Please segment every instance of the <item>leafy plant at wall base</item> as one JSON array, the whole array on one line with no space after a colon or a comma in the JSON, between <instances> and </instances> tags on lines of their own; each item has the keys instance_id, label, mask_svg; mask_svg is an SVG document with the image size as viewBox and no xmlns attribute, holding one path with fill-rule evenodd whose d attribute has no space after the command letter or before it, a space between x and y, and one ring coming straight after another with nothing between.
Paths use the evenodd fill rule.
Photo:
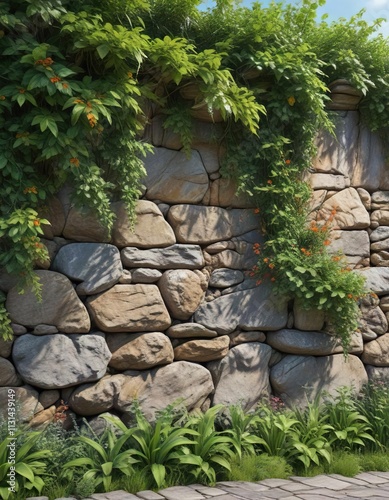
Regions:
<instances>
[{"instance_id":1,"label":"leafy plant at wall base","mask_svg":"<svg viewBox=\"0 0 389 500\"><path fill-rule=\"evenodd\" d=\"M85 436L78 437L77 440L85 444L89 447L90 456L74 459L64 465L64 469L71 469L75 467L83 467L87 469L83 476L84 480L92 483L95 488L102 486L105 491L109 491L110 486L114 476L120 473L129 476L132 472L132 464L139 462L134 457L133 450L123 450L124 445L132 436L136 429L126 429L125 433L119 437L116 436L111 428L107 427L98 442Z\"/></svg>"},{"instance_id":2,"label":"leafy plant at wall base","mask_svg":"<svg viewBox=\"0 0 389 500\"><path fill-rule=\"evenodd\" d=\"M151 472L157 488L163 487L165 480L167 471L175 466L181 464L181 447L194 443L188 436L197 436L197 432L191 429L175 427L172 423L173 417L172 413L160 416L153 425L148 421L136 404L134 408L136 422L136 426L133 430L131 446L135 446L129 451L136 457L139 464ZM123 423L117 420L111 420L117 427L123 431L127 428Z\"/></svg>"},{"instance_id":3,"label":"leafy plant at wall base","mask_svg":"<svg viewBox=\"0 0 389 500\"><path fill-rule=\"evenodd\" d=\"M253 432L257 421L259 417L254 412L250 413L246 413L241 406L234 405L229 407L229 416L228 420L229 428L225 430L226 434L231 436L233 440L233 446L240 460L242 458L243 454L254 455L255 451L254 445L261 442L260 438L254 435Z\"/></svg>"},{"instance_id":4,"label":"leafy plant at wall base","mask_svg":"<svg viewBox=\"0 0 389 500\"><path fill-rule=\"evenodd\" d=\"M46 450L32 451L32 449L40 438L40 432L28 432L16 431L14 436L5 438L0 444L0 496L3 500L7 500L13 496L11 490L10 492L7 474L9 473L11 466L15 468L15 491L20 494L26 490L32 493L35 491L40 494L44 486L44 481L42 477L45 473L46 469L46 465L44 461L49 455L50 451ZM9 450L8 446L13 444L15 443L16 454L15 455L15 463L13 464L8 460L9 454Z\"/></svg>"},{"instance_id":5,"label":"leafy plant at wall base","mask_svg":"<svg viewBox=\"0 0 389 500\"><path fill-rule=\"evenodd\" d=\"M296 407L294 413L299 422L298 430L294 432L292 439L294 446L299 453L294 458L301 462L306 470L313 464L321 465L323 461L330 463L332 458L330 442L328 436L334 429L329 423L329 418L327 414L323 412L318 399L308 404L304 411Z\"/></svg>"},{"instance_id":6,"label":"leafy plant at wall base","mask_svg":"<svg viewBox=\"0 0 389 500\"><path fill-rule=\"evenodd\" d=\"M191 445L183 448L183 455L180 459L180 463L188 465L190 473L200 482L203 478L211 484L215 484L216 480L216 472L218 467L225 470L230 470L230 460L234 457L233 447L239 452L240 450L239 442L232 437L227 436L226 433L216 431L215 426L215 420L219 412L223 409L223 405L216 405L202 414L194 415L190 417L186 425L190 429L195 432L196 440Z\"/></svg>"},{"instance_id":7,"label":"leafy plant at wall base","mask_svg":"<svg viewBox=\"0 0 389 500\"><path fill-rule=\"evenodd\" d=\"M337 390L337 395L330 401L326 405L326 409L328 416L328 422L332 425L333 429L329 437L329 441L334 449L353 450L363 447L369 442L374 443L376 441L371 432L372 428L367 418L356 409L355 401L349 388L342 388Z\"/></svg>"}]
</instances>

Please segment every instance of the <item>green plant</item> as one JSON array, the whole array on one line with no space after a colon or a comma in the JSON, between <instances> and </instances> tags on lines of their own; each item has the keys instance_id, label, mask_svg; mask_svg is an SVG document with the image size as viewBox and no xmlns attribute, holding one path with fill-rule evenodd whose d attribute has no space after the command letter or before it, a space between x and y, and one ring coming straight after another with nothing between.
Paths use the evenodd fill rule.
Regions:
<instances>
[{"instance_id":1,"label":"green plant","mask_svg":"<svg viewBox=\"0 0 389 500\"><path fill-rule=\"evenodd\" d=\"M256 422L259 417L254 412L246 413L241 406L233 405L228 408L229 415L228 420L228 428L225 432L232 437L234 448L240 460L243 454L251 455L255 455L255 450L254 445L260 443L260 438L259 438L253 434Z\"/></svg>"},{"instance_id":2,"label":"green plant","mask_svg":"<svg viewBox=\"0 0 389 500\"><path fill-rule=\"evenodd\" d=\"M33 449L40 437L40 431L30 432L19 430L11 437L5 438L0 444L0 496L3 500L7 500L14 497L10 493L24 494L25 491L32 492L36 491L40 494L44 485L44 481L42 477L46 471L46 464L42 461L49 456L50 450L44 450L34 451ZM14 485L8 482L14 480Z\"/></svg>"},{"instance_id":3,"label":"green plant","mask_svg":"<svg viewBox=\"0 0 389 500\"><path fill-rule=\"evenodd\" d=\"M64 466L64 470L80 467L87 469L83 476L83 480L89 482L96 488L101 485L104 489L104 491L108 491L114 477L120 473L129 476L132 472L132 465L138 461L134 457L134 450L123 450L125 444L133 435L136 429L126 429L120 437L117 437L111 427L107 427L100 439L96 440L83 436L80 436L75 439L88 446L89 456L77 458L68 462Z\"/></svg>"},{"instance_id":4,"label":"green plant","mask_svg":"<svg viewBox=\"0 0 389 500\"><path fill-rule=\"evenodd\" d=\"M333 428L329 423L328 415L323 411L318 399L309 403L304 410L299 409L295 409L294 413L299 423L299 425L292 438L293 444L298 452L294 458L299 461L304 465L304 469L307 471L311 464L319 466L323 463L323 458L326 463L331 463L331 448L329 440L329 435Z\"/></svg>"},{"instance_id":5,"label":"green plant","mask_svg":"<svg viewBox=\"0 0 389 500\"><path fill-rule=\"evenodd\" d=\"M298 428L299 422L292 411L275 412L271 407L266 404L261 404L258 408L258 418L255 422L255 434L259 439L257 449L271 456L275 456L284 457L288 461L296 455L297 451L294 445L293 440Z\"/></svg>"},{"instance_id":6,"label":"green plant","mask_svg":"<svg viewBox=\"0 0 389 500\"><path fill-rule=\"evenodd\" d=\"M378 380L365 385L360 395L355 401L355 406L359 413L367 419L371 428L371 433L376 441L365 443L369 449L387 450L389 446L389 390L385 381Z\"/></svg>"},{"instance_id":7,"label":"green plant","mask_svg":"<svg viewBox=\"0 0 389 500\"><path fill-rule=\"evenodd\" d=\"M366 445L367 442L376 443L371 431L371 427L367 418L357 410L355 403L355 399L352 395L350 388L345 387L338 389L336 396L326 402L326 412L328 416L328 421L333 428L329 437L329 440L334 449L342 449L348 451L355 450Z\"/></svg>"},{"instance_id":8,"label":"green plant","mask_svg":"<svg viewBox=\"0 0 389 500\"><path fill-rule=\"evenodd\" d=\"M389 471L389 453L380 451L382 452L370 453L363 452L360 456L360 466L363 471L381 471L385 472Z\"/></svg>"},{"instance_id":9,"label":"green plant","mask_svg":"<svg viewBox=\"0 0 389 500\"><path fill-rule=\"evenodd\" d=\"M210 484L215 484L216 480L216 475L218 467L228 471L230 468L230 464L229 460L234 456L233 447L239 452L240 448L240 441L235 441L235 437L227 436L226 432L217 431L215 427L215 421L218 414L224 407L221 405L217 405L207 410L204 414L200 412L196 415L192 415L186 424L187 428L192 430L195 434L196 440L189 445L183 448L183 456L180 457L180 463L185 464L189 466L189 471L198 481L205 480L210 482Z\"/></svg>"},{"instance_id":10,"label":"green plant","mask_svg":"<svg viewBox=\"0 0 389 500\"><path fill-rule=\"evenodd\" d=\"M333 453L331 463L328 468L328 472L332 474L339 474L343 476L349 477L353 477L361 472L361 456L353 454L349 452L342 451L338 451Z\"/></svg>"},{"instance_id":11,"label":"green plant","mask_svg":"<svg viewBox=\"0 0 389 500\"><path fill-rule=\"evenodd\" d=\"M136 427L132 430L132 440L131 444L136 446L129 451L137 457L137 461L147 470L151 472L153 478L156 486L160 489L164 484L167 471L181 463L181 450L183 446L192 444L194 442L186 436L197 436L196 431L188 428L181 428L173 425L174 415L171 408L166 412L157 418L155 424L148 422L139 407L135 404L134 409L136 423ZM124 432L127 432L124 424L116 420L111 421Z\"/></svg>"},{"instance_id":12,"label":"green plant","mask_svg":"<svg viewBox=\"0 0 389 500\"><path fill-rule=\"evenodd\" d=\"M228 480L233 481L248 481L253 482L260 481L271 478L287 479L293 472L291 465L287 463L285 458L277 456L270 456L266 454L256 455L249 455L243 454L240 460L235 460L231 462L231 469L228 473Z\"/></svg>"}]
</instances>

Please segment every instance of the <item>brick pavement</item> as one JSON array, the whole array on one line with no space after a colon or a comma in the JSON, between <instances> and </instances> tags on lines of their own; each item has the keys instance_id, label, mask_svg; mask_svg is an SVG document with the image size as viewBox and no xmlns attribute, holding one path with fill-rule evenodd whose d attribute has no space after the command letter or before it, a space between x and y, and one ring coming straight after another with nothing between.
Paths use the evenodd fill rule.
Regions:
<instances>
[{"instance_id":1,"label":"brick pavement","mask_svg":"<svg viewBox=\"0 0 389 500\"><path fill-rule=\"evenodd\" d=\"M214 488L198 484L172 487L155 492L149 490L131 494L124 491L118 491L101 494L95 494L84 500L204 500L208 499L221 500L272 500L276 499L289 500L314 500L345 499L378 500L389 499L389 472L371 472L359 474L353 478L349 478L335 474L327 475L319 475L315 477L292 477L287 480L277 479L269 479L255 483L245 482L219 482ZM48 497L30 497L25 500L48 500ZM77 500L73 498L62 498L56 500Z\"/></svg>"}]
</instances>

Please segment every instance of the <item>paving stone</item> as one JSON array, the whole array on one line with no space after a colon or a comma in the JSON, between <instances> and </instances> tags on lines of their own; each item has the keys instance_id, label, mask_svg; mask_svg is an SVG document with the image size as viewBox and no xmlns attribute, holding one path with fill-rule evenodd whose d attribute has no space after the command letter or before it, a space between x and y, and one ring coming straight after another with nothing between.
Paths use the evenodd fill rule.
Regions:
<instances>
[{"instance_id":1,"label":"paving stone","mask_svg":"<svg viewBox=\"0 0 389 500\"><path fill-rule=\"evenodd\" d=\"M337 500L346 498L345 490L340 491L336 491L326 488L310 488L310 490L299 493L296 494L300 496L307 495L309 495L308 494L313 496L317 495L323 498L323 499L332 498Z\"/></svg>"},{"instance_id":2,"label":"paving stone","mask_svg":"<svg viewBox=\"0 0 389 500\"><path fill-rule=\"evenodd\" d=\"M256 483L258 484L269 487L280 487L288 485L291 483L289 480L275 478L271 478L269 479L263 480Z\"/></svg>"},{"instance_id":3,"label":"paving stone","mask_svg":"<svg viewBox=\"0 0 389 500\"><path fill-rule=\"evenodd\" d=\"M206 496L207 497L214 497L222 495L226 494L225 493L225 491L221 489L214 487L209 487L199 484L193 484L195 485L190 485L189 487L196 490L197 491L201 494Z\"/></svg>"},{"instance_id":4,"label":"paving stone","mask_svg":"<svg viewBox=\"0 0 389 500\"><path fill-rule=\"evenodd\" d=\"M262 491L249 491L251 490L246 488L232 487L227 489L228 493L234 495L235 497L240 498L246 500L258 500L263 498ZM266 496L267 494L269 492L266 492Z\"/></svg>"},{"instance_id":5,"label":"paving stone","mask_svg":"<svg viewBox=\"0 0 389 500\"><path fill-rule=\"evenodd\" d=\"M25 499L27 500L49 500L49 498L45 496L40 496L38 497L29 497Z\"/></svg>"},{"instance_id":6,"label":"paving stone","mask_svg":"<svg viewBox=\"0 0 389 500\"><path fill-rule=\"evenodd\" d=\"M295 498L297 498L303 500L327 500L333 497L326 495L326 496L318 494L307 493L305 494L299 494L299 496ZM343 497L341 498L345 498L347 497Z\"/></svg>"},{"instance_id":7,"label":"paving stone","mask_svg":"<svg viewBox=\"0 0 389 500\"><path fill-rule=\"evenodd\" d=\"M354 477L347 477L347 478L339 474L330 474L329 477L332 477L336 479L343 480L353 485L360 486L367 486L370 484L365 481L358 479L357 479Z\"/></svg>"},{"instance_id":8,"label":"paving stone","mask_svg":"<svg viewBox=\"0 0 389 500\"><path fill-rule=\"evenodd\" d=\"M98 494L94 494L89 498L86 500L139 500L137 496L134 495L123 490L117 490L117 491L105 493Z\"/></svg>"},{"instance_id":9,"label":"paving stone","mask_svg":"<svg viewBox=\"0 0 389 500\"><path fill-rule=\"evenodd\" d=\"M314 488L327 488L331 490L341 490L351 486L350 484L343 480L339 480L325 475L317 475L319 476L308 478L304 478L293 476L290 479L297 482L302 482L300 483L305 484Z\"/></svg>"},{"instance_id":10,"label":"paving stone","mask_svg":"<svg viewBox=\"0 0 389 500\"><path fill-rule=\"evenodd\" d=\"M268 499L283 499L283 500L287 497L290 497L290 492L287 492L279 488L275 488L270 490L265 493L266 496L262 496L262 494L260 494L257 498L261 500Z\"/></svg>"},{"instance_id":11,"label":"paving stone","mask_svg":"<svg viewBox=\"0 0 389 500\"><path fill-rule=\"evenodd\" d=\"M218 496L217 499L220 500L242 500L241 497L238 497L234 495L230 494L223 494L225 495ZM261 500L266 500L265 497L261 497ZM182 500L184 500L183 498Z\"/></svg>"},{"instance_id":12,"label":"paving stone","mask_svg":"<svg viewBox=\"0 0 389 500\"><path fill-rule=\"evenodd\" d=\"M378 485L388 483L388 479L380 477L370 473L362 473L355 476L356 479L360 479L365 481L369 483L369 484Z\"/></svg>"},{"instance_id":13,"label":"paving stone","mask_svg":"<svg viewBox=\"0 0 389 500\"><path fill-rule=\"evenodd\" d=\"M136 493L136 496L145 500L164 500L164 497L155 492L151 490L145 490Z\"/></svg>"},{"instance_id":14,"label":"paving stone","mask_svg":"<svg viewBox=\"0 0 389 500\"><path fill-rule=\"evenodd\" d=\"M206 498L201 494L188 487L178 486L170 487L159 491L159 494L166 498L168 500L202 500Z\"/></svg>"},{"instance_id":15,"label":"paving stone","mask_svg":"<svg viewBox=\"0 0 389 500\"><path fill-rule=\"evenodd\" d=\"M356 498L366 500L368 499L371 500L374 498L378 498L381 500L382 498L386 498L386 500L389 496L387 491L380 490L376 488L361 488L357 489L351 489L346 491L347 498Z\"/></svg>"},{"instance_id":16,"label":"paving stone","mask_svg":"<svg viewBox=\"0 0 389 500\"><path fill-rule=\"evenodd\" d=\"M388 479L387 480L388 484L389 487L389 472L375 471L368 473L374 475L384 478Z\"/></svg>"},{"instance_id":17,"label":"paving stone","mask_svg":"<svg viewBox=\"0 0 389 500\"><path fill-rule=\"evenodd\" d=\"M254 483L243 481L226 481L224 482L220 482L215 485L219 486L223 489L228 488L228 492L232 488L242 488L251 491L266 491L270 488L262 484L262 482L258 483Z\"/></svg>"},{"instance_id":18,"label":"paving stone","mask_svg":"<svg viewBox=\"0 0 389 500\"><path fill-rule=\"evenodd\" d=\"M286 491L291 492L303 492L307 490L311 489L311 487L307 485L302 484L293 482L292 481L288 481L288 484L281 486L280 487Z\"/></svg>"}]
</instances>

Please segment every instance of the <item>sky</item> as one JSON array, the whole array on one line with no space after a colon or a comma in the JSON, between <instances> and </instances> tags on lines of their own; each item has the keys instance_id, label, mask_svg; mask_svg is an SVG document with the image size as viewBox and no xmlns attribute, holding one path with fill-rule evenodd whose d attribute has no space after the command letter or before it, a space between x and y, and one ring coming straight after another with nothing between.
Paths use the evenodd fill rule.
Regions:
<instances>
[{"instance_id":1,"label":"sky","mask_svg":"<svg viewBox=\"0 0 389 500\"><path fill-rule=\"evenodd\" d=\"M339 19L341 17L348 19L353 15L357 13L362 9L367 10L363 18L369 23L380 17L386 18L388 21L383 24L380 31L386 36L389 36L389 0L327 0L325 5L317 10L319 19L324 14L328 14L327 22ZM203 4L206 7L210 7L215 3L211 0L204 0ZM241 4L243 6L249 6L253 3L252 0L243 0ZM264 8L269 4L271 0L258 0ZM284 3L295 4L299 4L299 0L284 0Z\"/></svg>"}]
</instances>

